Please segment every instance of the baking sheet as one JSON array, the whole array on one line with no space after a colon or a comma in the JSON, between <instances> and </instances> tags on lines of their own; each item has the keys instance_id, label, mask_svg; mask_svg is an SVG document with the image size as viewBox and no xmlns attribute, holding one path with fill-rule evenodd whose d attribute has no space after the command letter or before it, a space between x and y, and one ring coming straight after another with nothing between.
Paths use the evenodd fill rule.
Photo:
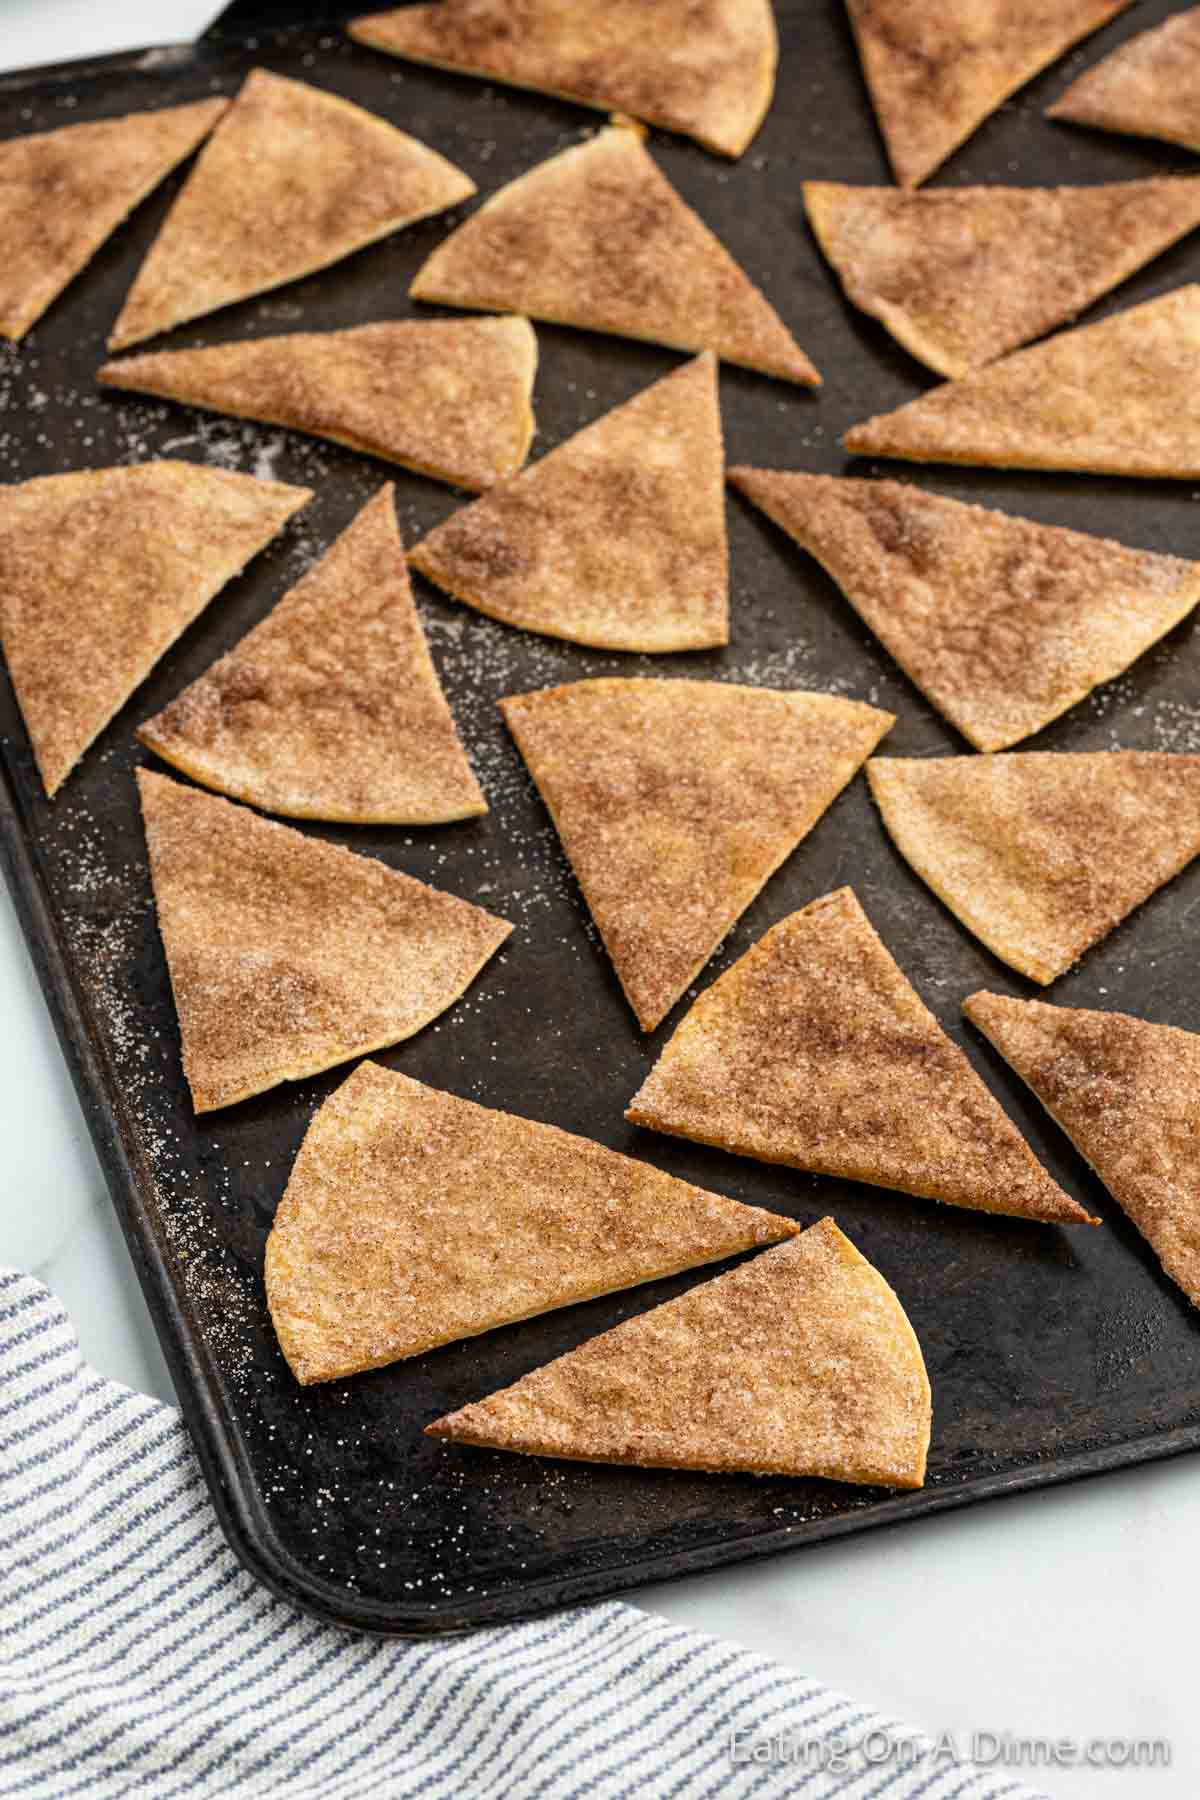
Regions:
<instances>
[{"instance_id":1,"label":"baking sheet","mask_svg":"<svg viewBox=\"0 0 1200 1800\"><path fill-rule=\"evenodd\" d=\"M0 480L169 454L314 486L315 501L167 654L50 805L43 799L7 679L0 679L3 844L9 874L193 1436L231 1543L260 1579L322 1617L378 1631L432 1633L523 1616L660 1578L1200 1444L1200 1346L1195 1315L1108 1195L958 1010L973 989L1034 993L960 928L894 852L858 779L744 916L696 985L703 988L781 916L848 881L901 965L1065 1188L1106 1220L1102 1231L1043 1228L751 1163L626 1126L621 1115L683 1008L648 1040L638 1033L545 814L494 706L498 696L595 674L690 675L846 693L898 713L885 753L962 753L966 747L892 664L817 566L731 493L733 643L723 651L661 659L593 654L484 620L418 582L418 599L441 676L492 808L487 819L411 832L308 827L481 903L514 922L515 935L455 1010L381 1061L437 1086L582 1133L730 1196L812 1221L829 1211L898 1291L924 1347L936 1401L928 1486L913 1496L814 1482L585 1467L464 1450L423 1439L420 1426L713 1272L654 1283L325 1388L298 1390L276 1346L262 1296L262 1246L304 1127L346 1068L196 1121L191 1115L134 799L135 728L262 617L385 479L396 479L400 525L409 542L447 515L463 497L337 447L96 388L93 375L124 292L180 181L177 175L120 231L21 346L0 349ZM862 474L837 447L845 426L923 391L933 380L873 322L848 307L803 222L801 179L886 180L886 168L839 0L780 0L781 84L764 132L737 165L657 132L651 145L663 168L763 288L826 378L819 395L725 369L722 397L729 461ZM596 125L581 108L388 61L325 29L302 28L59 69L0 81L2 135L231 91L255 62L344 93L432 144L472 173L484 195ZM1173 9L1148 0L1007 104L951 162L938 181L1095 181L1198 166L1180 150L1049 125L1040 111L1084 64ZM1200 511L1194 485L889 466L934 491L1200 558ZM1200 868L1193 866L1052 989L1061 1004L1115 1007L1200 1030L1195 968ZM208 318L165 341L172 347L409 316L408 281L466 208L419 225L311 279ZM1192 621L1024 748L1200 750L1200 648ZM670 352L541 326L537 455L678 364ZM1097 316L1200 276L1200 237L1160 259L1092 313Z\"/></svg>"}]
</instances>

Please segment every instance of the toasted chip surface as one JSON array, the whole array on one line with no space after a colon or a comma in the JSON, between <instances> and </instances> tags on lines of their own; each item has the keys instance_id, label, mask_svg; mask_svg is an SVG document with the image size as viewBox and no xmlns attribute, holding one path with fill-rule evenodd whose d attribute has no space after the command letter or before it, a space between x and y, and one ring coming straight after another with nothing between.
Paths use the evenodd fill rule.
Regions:
<instances>
[{"instance_id":1,"label":"toasted chip surface","mask_svg":"<svg viewBox=\"0 0 1200 1800\"><path fill-rule=\"evenodd\" d=\"M1124 669L1189 613L1200 600L1200 564L1135 549L1114 542L943 498L906 484L734 468L728 478L819 561L912 680L978 750L1000 750L1037 731Z\"/></svg>"},{"instance_id":2,"label":"toasted chip surface","mask_svg":"<svg viewBox=\"0 0 1200 1800\"><path fill-rule=\"evenodd\" d=\"M84 752L189 623L311 497L308 490L175 460L49 476L0 489L0 640L46 792L53 795Z\"/></svg>"},{"instance_id":3,"label":"toasted chip surface","mask_svg":"<svg viewBox=\"0 0 1200 1800\"><path fill-rule=\"evenodd\" d=\"M1071 1009L981 992L964 1001L964 1011L1028 1085L1068 1136L1159 1256L1163 1267L1195 1304L1200 1305L1200 1035L1117 1012Z\"/></svg>"},{"instance_id":4,"label":"toasted chip surface","mask_svg":"<svg viewBox=\"0 0 1200 1800\"><path fill-rule=\"evenodd\" d=\"M533 434L532 389L537 363L536 337L527 319L507 318L379 323L333 332L301 333L182 351L145 353L103 366L96 377L103 384L322 436L454 485L480 490L515 473L525 460Z\"/></svg>"},{"instance_id":5,"label":"toasted chip surface","mask_svg":"<svg viewBox=\"0 0 1200 1800\"><path fill-rule=\"evenodd\" d=\"M428 258L409 290L416 299L490 311L511 311L560 324L697 351L711 349L722 359L803 384L818 384L820 378L772 308L709 229L660 172L635 129L616 124L545 161L494 194Z\"/></svg>"},{"instance_id":6,"label":"toasted chip surface","mask_svg":"<svg viewBox=\"0 0 1200 1800\"><path fill-rule=\"evenodd\" d=\"M1110 131L1164 139L1200 152L1200 6L1173 14L1163 24L1139 34L1073 82L1047 112L1047 116Z\"/></svg>"},{"instance_id":7,"label":"toasted chip surface","mask_svg":"<svg viewBox=\"0 0 1200 1800\"><path fill-rule=\"evenodd\" d=\"M962 1052L944 1033L879 939L850 888L842 888L782 920L712 985L687 1013L625 1115L635 1123L763 1160L883 1186L969 1208L1052 1222L1083 1222L1087 1217L1043 1169Z\"/></svg>"},{"instance_id":8,"label":"toasted chip surface","mask_svg":"<svg viewBox=\"0 0 1200 1800\"><path fill-rule=\"evenodd\" d=\"M200 143L228 107L226 100L215 98L185 105L73 125L0 142L0 229L3 233L4 257L0 273L0 336L21 339L130 212Z\"/></svg>"},{"instance_id":9,"label":"toasted chip surface","mask_svg":"<svg viewBox=\"0 0 1200 1800\"><path fill-rule=\"evenodd\" d=\"M395 55L630 114L646 122L691 135L712 150L739 156L754 136L771 102L779 50L770 0L662 0L650 7L642 0L607 0L604 6L579 5L578 0L439 0L438 4L408 6L351 20L347 30L358 41Z\"/></svg>"},{"instance_id":10,"label":"toasted chip surface","mask_svg":"<svg viewBox=\"0 0 1200 1800\"><path fill-rule=\"evenodd\" d=\"M503 700L502 711L551 815L627 997L644 1031L657 1026L769 878L818 820L894 722L891 714L831 695L758 689L717 682L600 678Z\"/></svg>"},{"instance_id":11,"label":"toasted chip surface","mask_svg":"<svg viewBox=\"0 0 1200 1800\"><path fill-rule=\"evenodd\" d=\"M260 817L243 807L144 770L137 772L156 908L181 1030L184 1069L197 1113L224 1106L288 1080L297 1080L413 1035L458 999L509 934L511 927L471 904L374 860Z\"/></svg>"},{"instance_id":12,"label":"toasted chip surface","mask_svg":"<svg viewBox=\"0 0 1200 1800\"><path fill-rule=\"evenodd\" d=\"M1194 379L1200 348L1200 285L1193 284L1012 354L958 381L945 384L893 411L852 427L842 439L846 449L859 454L1004 467L1058 469L1121 475L1178 478L1200 475L1200 385Z\"/></svg>"},{"instance_id":13,"label":"toasted chip surface","mask_svg":"<svg viewBox=\"0 0 1200 1800\"><path fill-rule=\"evenodd\" d=\"M923 1484L931 1423L931 1394L920 1347L895 1292L827 1217L784 1244L598 1336L507 1388L427 1426L430 1435L479 1446L590 1461L812 1477L913 1489Z\"/></svg>"},{"instance_id":14,"label":"toasted chip surface","mask_svg":"<svg viewBox=\"0 0 1200 1800\"><path fill-rule=\"evenodd\" d=\"M897 181L904 187L918 186L1010 96L1076 42L1116 16L1131 0L920 0L846 0L871 98Z\"/></svg>"},{"instance_id":15,"label":"toasted chip surface","mask_svg":"<svg viewBox=\"0 0 1200 1800\"><path fill-rule=\"evenodd\" d=\"M1133 751L1093 753L1011 753L988 758L878 759L868 769L869 782L889 832L905 858L965 926L1002 960L1043 985L1053 981L1200 852L1200 756Z\"/></svg>"},{"instance_id":16,"label":"toasted chip surface","mask_svg":"<svg viewBox=\"0 0 1200 1800\"><path fill-rule=\"evenodd\" d=\"M366 1062L358 1067L316 1114L301 1146L266 1246L266 1295L282 1349L297 1379L305 1383L339 1378L541 1313L794 1235L801 1229L789 1220L702 1190L557 1127L480 1106Z\"/></svg>"},{"instance_id":17,"label":"toasted chip surface","mask_svg":"<svg viewBox=\"0 0 1200 1800\"><path fill-rule=\"evenodd\" d=\"M474 182L440 155L380 118L324 90L256 68L250 75L204 150L139 271L108 343L120 349L224 306L319 270L393 231L465 199L475 191Z\"/></svg>"},{"instance_id":18,"label":"toasted chip surface","mask_svg":"<svg viewBox=\"0 0 1200 1800\"><path fill-rule=\"evenodd\" d=\"M968 187L915 192L808 181L804 185L805 205L815 234L854 304L879 319L908 351L942 375L958 378L1064 323L1200 224L1200 179L1163 177L1082 187Z\"/></svg>"},{"instance_id":19,"label":"toasted chip surface","mask_svg":"<svg viewBox=\"0 0 1200 1800\"><path fill-rule=\"evenodd\" d=\"M395 516L393 490L389 484L374 497L323 557L255 629L137 732L142 743L204 785L273 813L357 823L438 823L487 811L446 703L414 605Z\"/></svg>"},{"instance_id":20,"label":"toasted chip surface","mask_svg":"<svg viewBox=\"0 0 1200 1800\"><path fill-rule=\"evenodd\" d=\"M410 554L414 567L453 596L507 623L594 647L664 653L728 642L728 558L725 521L724 464L715 357L708 353L655 383L569 438L518 476L437 526Z\"/></svg>"}]
</instances>

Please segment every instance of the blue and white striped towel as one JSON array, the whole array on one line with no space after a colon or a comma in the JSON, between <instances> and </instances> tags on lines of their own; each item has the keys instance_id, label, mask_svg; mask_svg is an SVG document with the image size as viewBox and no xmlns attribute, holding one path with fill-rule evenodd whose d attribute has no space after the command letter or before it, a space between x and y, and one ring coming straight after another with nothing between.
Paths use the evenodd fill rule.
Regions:
<instances>
[{"instance_id":1,"label":"blue and white striped towel","mask_svg":"<svg viewBox=\"0 0 1200 1800\"><path fill-rule=\"evenodd\" d=\"M526 1624L433 1643L382 1642L316 1623L259 1587L226 1547L178 1414L89 1370L63 1308L34 1278L0 1271L0 1795L44 1800L271 1796L273 1800L416 1800L710 1800L760 1795L853 1800L1040 1800L1031 1789L1001 1773L947 1760L893 1721L757 1656L612 1602ZM919 1745L883 1759L885 1739Z\"/></svg>"}]
</instances>

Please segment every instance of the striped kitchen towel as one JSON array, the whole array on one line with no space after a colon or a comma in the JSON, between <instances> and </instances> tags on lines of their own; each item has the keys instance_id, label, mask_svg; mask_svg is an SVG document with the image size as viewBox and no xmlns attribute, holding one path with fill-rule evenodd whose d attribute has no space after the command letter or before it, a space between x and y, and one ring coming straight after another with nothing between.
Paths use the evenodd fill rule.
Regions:
<instances>
[{"instance_id":1,"label":"striped kitchen towel","mask_svg":"<svg viewBox=\"0 0 1200 1800\"><path fill-rule=\"evenodd\" d=\"M595 1605L530 1623L432 1643L374 1640L317 1623L259 1587L226 1547L178 1414L89 1370L63 1308L34 1278L0 1271L0 1795L43 1800L178 1799L365 1800L485 1800L712 1800L756 1795L855 1800L1040 1800L1009 1775L954 1761L897 1722L755 1655L617 1603Z\"/></svg>"}]
</instances>

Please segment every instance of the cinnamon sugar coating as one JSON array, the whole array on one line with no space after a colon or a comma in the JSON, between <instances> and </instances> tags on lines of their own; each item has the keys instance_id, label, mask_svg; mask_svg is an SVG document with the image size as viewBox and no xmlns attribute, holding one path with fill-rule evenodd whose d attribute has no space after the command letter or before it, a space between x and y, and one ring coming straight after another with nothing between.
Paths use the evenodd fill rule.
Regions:
<instances>
[{"instance_id":1,"label":"cinnamon sugar coating","mask_svg":"<svg viewBox=\"0 0 1200 1800\"><path fill-rule=\"evenodd\" d=\"M474 193L474 182L440 155L377 116L325 90L257 68L250 73L177 198L132 285L108 343L117 350L237 301L308 275L410 223L453 205Z\"/></svg>"},{"instance_id":2,"label":"cinnamon sugar coating","mask_svg":"<svg viewBox=\"0 0 1200 1800\"><path fill-rule=\"evenodd\" d=\"M731 482L817 559L915 684L978 750L1002 750L1037 731L1120 672L1191 612L1200 599L1200 564L1139 549L941 497L907 484L741 468L728 471Z\"/></svg>"},{"instance_id":3,"label":"cinnamon sugar coating","mask_svg":"<svg viewBox=\"0 0 1200 1800\"><path fill-rule=\"evenodd\" d=\"M634 1159L552 1126L473 1104L367 1062L359 1066L316 1114L297 1157L265 1251L267 1299L284 1354L302 1384L338 1378L550 1310L792 1236L801 1229L789 1220L693 1187Z\"/></svg>"},{"instance_id":4,"label":"cinnamon sugar coating","mask_svg":"<svg viewBox=\"0 0 1200 1800\"><path fill-rule=\"evenodd\" d=\"M1159 1256L1163 1267L1194 1303L1200 1306L1200 1035L1120 1013L1065 1008L980 992L964 1001L964 1011L1038 1097Z\"/></svg>"},{"instance_id":5,"label":"cinnamon sugar coating","mask_svg":"<svg viewBox=\"0 0 1200 1800\"><path fill-rule=\"evenodd\" d=\"M4 256L0 272L0 335L19 340L79 273L118 226L205 137L227 109L228 101L213 99L25 135L0 142L0 230L3 234Z\"/></svg>"},{"instance_id":6,"label":"cinnamon sugar coating","mask_svg":"<svg viewBox=\"0 0 1200 1800\"><path fill-rule=\"evenodd\" d=\"M660 1022L772 874L811 830L893 723L893 715L838 696L758 689L713 682L601 678L502 700L502 711L550 813L625 991L644 1031Z\"/></svg>"},{"instance_id":7,"label":"cinnamon sugar coating","mask_svg":"<svg viewBox=\"0 0 1200 1800\"><path fill-rule=\"evenodd\" d=\"M647 652L675 652L728 642L728 559L725 519L724 466L715 357L707 353L660 380L572 436L519 475L439 524L409 554L414 567L454 597L512 625L596 647Z\"/></svg>"},{"instance_id":8,"label":"cinnamon sugar coating","mask_svg":"<svg viewBox=\"0 0 1200 1800\"><path fill-rule=\"evenodd\" d=\"M407 59L559 96L691 135L710 149L736 158L749 145L770 105L779 53L771 0L660 0L651 8L642 0L607 0L603 6L580 5L577 0L441 0L436 4L410 6L353 19L346 29L361 43Z\"/></svg>"},{"instance_id":9,"label":"cinnamon sugar coating","mask_svg":"<svg viewBox=\"0 0 1200 1800\"><path fill-rule=\"evenodd\" d=\"M784 919L702 994L678 1027L625 1115L631 1122L763 1160L883 1186L973 1209L1059 1223L1081 1223L1089 1217L1052 1181L960 1050L943 1032L876 935L850 888L841 888Z\"/></svg>"},{"instance_id":10,"label":"cinnamon sugar coating","mask_svg":"<svg viewBox=\"0 0 1200 1800\"><path fill-rule=\"evenodd\" d=\"M96 374L100 383L323 437L456 486L479 491L515 473L525 461L535 428L531 397L537 362L536 337L527 320L515 318L378 323L332 332L305 332L172 352L149 352L104 365Z\"/></svg>"},{"instance_id":11,"label":"cinnamon sugar coating","mask_svg":"<svg viewBox=\"0 0 1200 1800\"><path fill-rule=\"evenodd\" d=\"M713 350L722 359L805 385L819 385L819 376L772 308L720 242L660 172L633 126L616 124L545 161L494 194L431 254L409 289L415 299L484 310L516 312L555 323L657 343L685 351Z\"/></svg>"},{"instance_id":12,"label":"cinnamon sugar coating","mask_svg":"<svg viewBox=\"0 0 1200 1800\"><path fill-rule=\"evenodd\" d=\"M1032 979L1048 985L1200 852L1200 756L1128 751L1090 753L1016 753L988 758L878 759L867 770L872 792L898 850L945 904L994 954Z\"/></svg>"},{"instance_id":13,"label":"cinnamon sugar coating","mask_svg":"<svg viewBox=\"0 0 1200 1800\"><path fill-rule=\"evenodd\" d=\"M362 823L436 823L478 815L487 810L434 669L411 593L395 514L393 489L388 484L369 502L323 557L252 632L137 731L143 744L199 782L267 811L298 817Z\"/></svg>"},{"instance_id":14,"label":"cinnamon sugar coating","mask_svg":"<svg viewBox=\"0 0 1200 1800\"><path fill-rule=\"evenodd\" d=\"M1047 117L1116 132L1163 139L1200 152L1200 7L1194 6L1172 14L1161 25L1140 33L1077 78L1047 111Z\"/></svg>"},{"instance_id":15,"label":"cinnamon sugar coating","mask_svg":"<svg viewBox=\"0 0 1200 1800\"><path fill-rule=\"evenodd\" d=\"M828 1217L784 1244L598 1336L505 1389L430 1424L427 1434L464 1444L589 1461L820 1478L910 1489L923 1485L931 1424L931 1394L919 1344L898 1298Z\"/></svg>"},{"instance_id":16,"label":"cinnamon sugar coating","mask_svg":"<svg viewBox=\"0 0 1200 1800\"><path fill-rule=\"evenodd\" d=\"M262 818L245 808L142 769L137 771L157 914L180 1025L184 1069L197 1113L225 1106L287 1080L298 1080L413 1035L460 997L512 930L487 912L372 859Z\"/></svg>"}]
</instances>

